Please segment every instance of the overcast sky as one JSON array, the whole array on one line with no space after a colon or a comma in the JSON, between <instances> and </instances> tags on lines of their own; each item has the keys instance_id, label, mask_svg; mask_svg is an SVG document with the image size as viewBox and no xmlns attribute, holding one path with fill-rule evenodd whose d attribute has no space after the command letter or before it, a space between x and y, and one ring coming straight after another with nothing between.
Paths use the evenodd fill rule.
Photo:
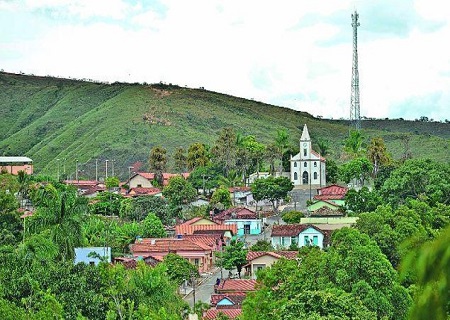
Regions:
<instances>
[{"instance_id":1,"label":"overcast sky","mask_svg":"<svg viewBox=\"0 0 450 320\"><path fill-rule=\"evenodd\" d=\"M361 108L361 116L414 119L422 116L442 120L450 118L450 3L442 0L372 0L356 1L338 0L254 1L236 0L217 1L173 0L150 1L128 0L0 0L0 69L10 72L90 79L112 82L116 81L153 83L161 81L195 88L202 87L206 89L269 103L335 119L349 117L352 62L352 38L351 15L356 8L360 16L358 38Z\"/></svg>"}]
</instances>

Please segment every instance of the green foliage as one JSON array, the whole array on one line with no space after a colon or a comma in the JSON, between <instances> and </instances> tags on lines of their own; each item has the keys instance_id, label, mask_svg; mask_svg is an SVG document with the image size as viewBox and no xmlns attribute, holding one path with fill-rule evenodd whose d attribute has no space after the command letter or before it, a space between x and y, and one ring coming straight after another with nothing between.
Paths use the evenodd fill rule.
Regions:
<instances>
[{"instance_id":1,"label":"green foliage","mask_svg":"<svg viewBox=\"0 0 450 320\"><path fill-rule=\"evenodd\" d=\"M169 179L168 185L163 189L163 195L168 198L169 204L173 207L181 207L181 205L186 204L196 199L197 193L195 189L190 182L185 179L181 176L176 176Z\"/></svg>"},{"instance_id":2,"label":"green foliage","mask_svg":"<svg viewBox=\"0 0 450 320\"><path fill-rule=\"evenodd\" d=\"M374 190L370 191L367 187L363 186L360 190L356 191L355 189L350 189L345 196L346 208L354 213L358 213L375 211L378 205L382 205L382 200L381 196L379 196L378 192Z\"/></svg>"},{"instance_id":3,"label":"green foliage","mask_svg":"<svg viewBox=\"0 0 450 320\"><path fill-rule=\"evenodd\" d=\"M410 319L424 320L429 318L432 309L433 319L443 320L448 319L450 312L450 249L448 245L450 238L450 227L446 227L435 240L424 245L415 252L411 252L405 260L402 268L404 276L411 272L417 274L418 280L418 288Z\"/></svg>"},{"instance_id":4,"label":"green foliage","mask_svg":"<svg viewBox=\"0 0 450 320\"><path fill-rule=\"evenodd\" d=\"M138 221L142 221L146 217L149 212L155 213L158 218L160 218L163 224L168 224L172 223L173 216L169 210L168 203L166 199L160 197L150 196L141 196L131 199L123 199L121 202L120 216L126 218L130 220Z\"/></svg>"},{"instance_id":5,"label":"green foliage","mask_svg":"<svg viewBox=\"0 0 450 320\"><path fill-rule=\"evenodd\" d=\"M223 168L223 173L225 177L228 177L230 170L234 169L236 165L237 152L236 141L236 135L232 127L227 127L222 129L217 140L216 141L214 146L211 150L213 157L214 162Z\"/></svg>"},{"instance_id":6,"label":"green foliage","mask_svg":"<svg viewBox=\"0 0 450 320\"><path fill-rule=\"evenodd\" d=\"M182 147L180 147L176 149L174 156L174 162L175 160L174 166L175 172L180 173L186 172L187 168L187 158L185 149Z\"/></svg>"},{"instance_id":7,"label":"green foliage","mask_svg":"<svg viewBox=\"0 0 450 320\"><path fill-rule=\"evenodd\" d=\"M266 240L259 240L248 249L251 251L273 251L274 249L271 243L272 242L270 242Z\"/></svg>"},{"instance_id":8,"label":"green foliage","mask_svg":"<svg viewBox=\"0 0 450 320\"><path fill-rule=\"evenodd\" d=\"M98 194L90 204L90 212L93 214L98 214L106 216L119 216L121 207L121 203L124 197L120 194L106 191Z\"/></svg>"},{"instance_id":9,"label":"green foliage","mask_svg":"<svg viewBox=\"0 0 450 320\"><path fill-rule=\"evenodd\" d=\"M206 190L210 190L219 186L218 180L221 175L221 169L217 166L211 164L207 166L198 166L189 174L188 180L192 185L192 186L198 190L201 189L205 189L204 194Z\"/></svg>"},{"instance_id":10,"label":"green foliage","mask_svg":"<svg viewBox=\"0 0 450 320\"><path fill-rule=\"evenodd\" d=\"M106 188L109 190L113 188L118 188L119 186L120 181L118 177L108 177L105 182Z\"/></svg>"},{"instance_id":11,"label":"green foliage","mask_svg":"<svg viewBox=\"0 0 450 320\"><path fill-rule=\"evenodd\" d=\"M378 173L380 166L387 166L391 162L391 158L387 151L383 138L377 137L371 139L369 146L367 148L367 154L369 159L373 165L374 170L373 171L373 176L376 177Z\"/></svg>"},{"instance_id":12,"label":"green foliage","mask_svg":"<svg viewBox=\"0 0 450 320\"><path fill-rule=\"evenodd\" d=\"M209 162L209 156L206 148L204 144L196 142L196 143L191 144L188 149L187 161L188 169L192 170L198 167L204 167L208 166Z\"/></svg>"},{"instance_id":13,"label":"green foliage","mask_svg":"<svg viewBox=\"0 0 450 320\"><path fill-rule=\"evenodd\" d=\"M278 214L278 208L280 201L286 198L288 194L293 188L293 184L288 178L284 177L275 177L270 176L264 179L260 178L255 180L251 187L252 189L253 196L256 201L266 200L271 201L274 212Z\"/></svg>"},{"instance_id":14,"label":"green foliage","mask_svg":"<svg viewBox=\"0 0 450 320\"><path fill-rule=\"evenodd\" d=\"M163 225L161 221L155 214L151 213L150 212L142 222L141 225L141 233L142 237L153 238L159 238L166 237L166 232Z\"/></svg>"},{"instance_id":15,"label":"green foliage","mask_svg":"<svg viewBox=\"0 0 450 320\"><path fill-rule=\"evenodd\" d=\"M245 246L244 242L236 240L232 240L230 244L225 247L225 249L219 257L222 261L220 262L225 269L230 271L235 268L237 269L240 279L240 274L243 266L247 263L246 256L248 251L243 247Z\"/></svg>"},{"instance_id":16,"label":"green foliage","mask_svg":"<svg viewBox=\"0 0 450 320\"><path fill-rule=\"evenodd\" d=\"M430 160L424 160L412 159L407 161L402 165L393 171L390 176L385 182L381 189L381 193L384 198L394 206L403 203L408 199L420 199L432 205L437 203L450 204L450 163L440 163Z\"/></svg>"},{"instance_id":17,"label":"green foliage","mask_svg":"<svg viewBox=\"0 0 450 320\"><path fill-rule=\"evenodd\" d=\"M164 147L158 146L156 146L151 149L150 153L149 162L149 167L151 171L155 173L155 179L161 187L163 184L164 179L163 177L163 173L166 169L168 159L167 158L167 151Z\"/></svg>"},{"instance_id":18,"label":"green foliage","mask_svg":"<svg viewBox=\"0 0 450 320\"><path fill-rule=\"evenodd\" d=\"M329 158L327 158L326 163L326 179L327 183L329 183L333 184L337 183L339 175L338 167L335 161Z\"/></svg>"},{"instance_id":19,"label":"green foliage","mask_svg":"<svg viewBox=\"0 0 450 320\"><path fill-rule=\"evenodd\" d=\"M349 154L354 157L356 157L361 156L364 152L365 144L364 142L365 138L360 130L351 130L348 137L344 140L344 150Z\"/></svg>"},{"instance_id":20,"label":"green foliage","mask_svg":"<svg viewBox=\"0 0 450 320\"><path fill-rule=\"evenodd\" d=\"M199 275L198 269L194 265L184 258L174 253L170 253L164 257L163 264L166 266L168 277L178 285L181 285L185 280L189 280L192 278L197 278Z\"/></svg>"},{"instance_id":21,"label":"green foliage","mask_svg":"<svg viewBox=\"0 0 450 320\"><path fill-rule=\"evenodd\" d=\"M344 181L345 183L349 183L352 179L356 179L360 185L364 185L364 183L370 176L373 170L373 166L367 158L363 157L359 157L354 159L349 162L342 165L339 169L339 174L340 180Z\"/></svg>"},{"instance_id":22,"label":"green foliage","mask_svg":"<svg viewBox=\"0 0 450 320\"><path fill-rule=\"evenodd\" d=\"M298 211L289 211L285 213L282 216L283 221L288 224L293 224L300 223L302 217L303 218L304 218L304 214L302 212Z\"/></svg>"},{"instance_id":23,"label":"green foliage","mask_svg":"<svg viewBox=\"0 0 450 320\"><path fill-rule=\"evenodd\" d=\"M231 195L229 190L225 187L221 186L215 190L211 198L210 203L211 205L216 206L220 203L223 207L223 209L230 208L232 205Z\"/></svg>"}]
</instances>

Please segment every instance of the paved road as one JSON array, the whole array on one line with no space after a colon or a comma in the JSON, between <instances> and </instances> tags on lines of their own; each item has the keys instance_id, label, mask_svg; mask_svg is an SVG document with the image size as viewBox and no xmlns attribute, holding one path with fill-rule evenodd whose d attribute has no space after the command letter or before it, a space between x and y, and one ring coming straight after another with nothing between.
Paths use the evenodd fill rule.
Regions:
<instances>
[{"instance_id":1,"label":"paved road","mask_svg":"<svg viewBox=\"0 0 450 320\"><path fill-rule=\"evenodd\" d=\"M218 268L210 275L205 279L201 279L203 280L201 284L195 288L195 301L197 302L201 301L209 304L210 300L210 295L214 293L214 287L217 278L220 278L220 269ZM194 304L194 293L193 290L187 295L182 298L192 307Z\"/></svg>"}]
</instances>

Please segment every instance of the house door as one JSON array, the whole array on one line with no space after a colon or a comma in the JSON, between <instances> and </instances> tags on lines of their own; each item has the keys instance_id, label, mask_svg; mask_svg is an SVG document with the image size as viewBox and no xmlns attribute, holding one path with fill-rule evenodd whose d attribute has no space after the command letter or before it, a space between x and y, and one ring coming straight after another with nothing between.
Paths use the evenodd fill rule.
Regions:
<instances>
[{"instance_id":1,"label":"house door","mask_svg":"<svg viewBox=\"0 0 450 320\"><path fill-rule=\"evenodd\" d=\"M309 175L308 177L308 172L306 171L304 171L302 175L303 184L308 184L308 179Z\"/></svg>"},{"instance_id":2,"label":"house door","mask_svg":"<svg viewBox=\"0 0 450 320\"><path fill-rule=\"evenodd\" d=\"M244 234L250 234L250 226L251 225L248 224L244 225Z\"/></svg>"}]
</instances>

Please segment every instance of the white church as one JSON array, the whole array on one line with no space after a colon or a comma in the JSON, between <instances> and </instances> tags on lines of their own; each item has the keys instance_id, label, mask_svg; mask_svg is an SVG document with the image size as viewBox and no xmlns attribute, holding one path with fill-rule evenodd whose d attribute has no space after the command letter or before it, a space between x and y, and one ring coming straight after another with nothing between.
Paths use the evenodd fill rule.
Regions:
<instances>
[{"instance_id":1,"label":"white church","mask_svg":"<svg viewBox=\"0 0 450 320\"><path fill-rule=\"evenodd\" d=\"M315 152L312 148L311 139L306 125L305 123L300 140L300 152L290 158L290 179L296 188L309 187L314 187L314 188L326 186L326 177L325 172L326 162L325 158L321 157L319 153Z\"/></svg>"}]
</instances>

